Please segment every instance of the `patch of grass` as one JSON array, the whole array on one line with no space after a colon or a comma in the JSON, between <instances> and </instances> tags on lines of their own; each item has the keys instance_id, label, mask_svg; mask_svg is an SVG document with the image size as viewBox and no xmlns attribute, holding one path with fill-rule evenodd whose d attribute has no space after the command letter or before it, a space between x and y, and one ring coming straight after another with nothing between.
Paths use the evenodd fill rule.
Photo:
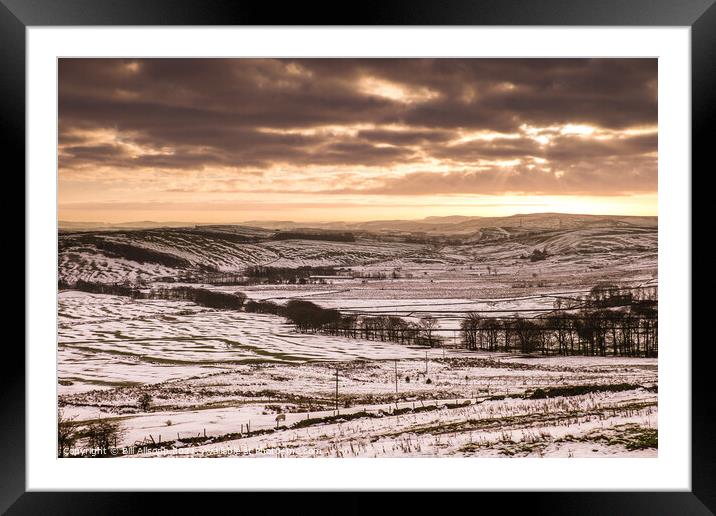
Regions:
<instances>
[{"instance_id":1,"label":"patch of grass","mask_svg":"<svg viewBox=\"0 0 716 516\"><path fill-rule=\"evenodd\" d=\"M574 385L570 386L546 388L547 389L537 388L531 394L525 395L525 399L543 399L564 396L574 396L587 394L597 392L618 392L637 389L641 388L641 385L622 383L620 384L594 385Z\"/></svg>"},{"instance_id":2,"label":"patch of grass","mask_svg":"<svg viewBox=\"0 0 716 516\"><path fill-rule=\"evenodd\" d=\"M377 415L363 411L340 415L328 416L321 418L308 418L297 422L290 426L293 428L302 428L323 423L329 423L341 421L341 422L356 419L368 417L378 417Z\"/></svg>"},{"instance_id":3,"label":"patch of grass","mask_svg":"<svg viewBox=\"0 0 716 516\"><path fill-rule=\"evenodd\" d=\"M617 415L622 413L626 410L640 410L657 404L654 402L640 402L621 406L579 411L574 410L550 413L532 413L490 418L475 419L471 418L461 422L430 424L417 427L412 430L415 434L443 434L463 432L474 430L489 430L523 426L550 425L576 418L605 416L611 414ZM384 437L394 437L400 433L386 433Z\"/></svg>"},{"instance_id":4,"label":"patch of grass","mask_svg":"<svg viewBox=\"0 0 716 516\"><path fill-rule=\"evenodd\" d=\"M494 442L488 441L477 443L469 443L461 447L458 451L467 454L474 454L486 449L494 450L505 456L509 457L518 456L522 457L537 453L541 454L548 444L547 440L531 441L521 441L515 442L508 438L504 438Z\"/></svg>"},{"instance_id":5,"label":"patch of grass","mask_svg":"<svg viewBox=\"0 0 716 516\"><path fill-rule=\"evenodd\" d=\"M621 445L630 451L658 448L658 430L654 428L648 428L642 427L636 424L625 424L616 426L611 428L596 430L579 437L567 436L555 442L596 442L612 446L617 445Z\"/></svg>"},{"instance_id":6,"label":"patch of grass","mask_svg":"<svg viewBox=\"0 0 716 516\"><path fill-rule=\"evenodd\" d=\"M629 451L653 448L658 448L658 430L654 429L642 428L637 431L630 434L627 440L624 444Z\"/></svg>"}]
</instances>

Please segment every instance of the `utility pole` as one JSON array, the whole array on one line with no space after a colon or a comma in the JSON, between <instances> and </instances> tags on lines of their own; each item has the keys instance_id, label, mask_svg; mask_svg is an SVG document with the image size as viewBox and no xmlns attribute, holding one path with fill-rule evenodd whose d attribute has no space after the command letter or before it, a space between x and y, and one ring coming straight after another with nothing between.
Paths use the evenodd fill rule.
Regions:
<instances>
[{"instance_id":1,"label":"utility pole","mask_svg":"<svg viewBox=\"0 0 716 516\"><path fill-rule=\"evenodd\" d=\"M338 413L338 368L336 368L336 374L335 393L335 406L336 416Z\"/></svg>"},{"instance_id":2,"label":"utility pole","mask_svg":"<svg viewBox=\"0 0 716 516\"><path fill-rule=\"evenodd\" d=\"M397 363L397 359L394 360L395 376L395 399L396 409L398 405L398 384Z\"/></svg>"},{"instance_id":3,"label":"utility pole","mask_svg":"<svg viewBox=\"0 0 716 516\"><path fill-rule=\"evenodd\" d=\"M428 353L426 350L425 355L425 374L427 377L428 371Z\"/></svg>"}]
</instances>

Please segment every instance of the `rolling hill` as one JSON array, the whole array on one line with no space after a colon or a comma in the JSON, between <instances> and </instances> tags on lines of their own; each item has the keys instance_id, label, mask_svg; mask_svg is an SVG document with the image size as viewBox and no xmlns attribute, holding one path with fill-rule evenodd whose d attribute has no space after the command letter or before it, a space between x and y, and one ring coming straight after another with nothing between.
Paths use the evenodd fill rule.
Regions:
<instances>
[{"instance_id":1,"label":"rolling hill","mask_svg":"<svg viewBox=\"0 0 716 516\"><path fill-rule=\"evenodd\" d=\"M530 214L496 218L468 217L432 217L416 221L379 221L356 223L326 223L309 225L286 222L261 223L256 221L243 225L198 225L191 227L172 227L129 229L122 227L100 230L64 231L58 235L59 279L70 284L79 279L103 282L133 281L139 278L150 280L206 272L239 272L250 266L265 265L278 267L319 266L360 266L384 263L423 262L454 264L480 254L487 259L501 260L541 249L561 257L602 254L608 259L615 253L657 253L658 222L655 217L615 217L555 214Z\"/></svg>"}]
</instances>

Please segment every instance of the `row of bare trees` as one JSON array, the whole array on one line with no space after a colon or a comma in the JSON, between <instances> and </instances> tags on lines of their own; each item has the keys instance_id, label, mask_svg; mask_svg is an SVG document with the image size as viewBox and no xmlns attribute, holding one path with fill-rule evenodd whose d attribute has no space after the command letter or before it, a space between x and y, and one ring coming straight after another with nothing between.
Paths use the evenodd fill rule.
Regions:
<instances>
[{"instance_id":1,"label":"row of bare trees","mask_svg":"<svg viewBox=\"0 0 716 516\"><path fill-rule=\"evenodd\" d=\"M477 313L468 313L461 322L462 342L470 350L536 352L544 354L575 355L656 356L658 352L658 292L656 287L622 287L613 284L604 283L594 286L586 295L557 297L554 303L554 311L549 315L533 318L516 317L506 318L484 317Z\"/></svg>"},{"instance_id":2,"label":"row of bare trees","mask_svg":"<svg viewBox=\"0 0 716 516\"><path fill-rule=\"evenodd\" d=\"M422 318L416 323L396 316L360 316L352 314L343 314L337 310L324 308L311 302L302 300L291 300L284 306L269 302L248 302L247 311L271 313L283 316L301 333L316 333L383 342L389 341L407 345L439 346L443 340L437 333L438 323L436 318L430 315Z\"/></svg>"},{"instance_id":3,"label":"row of bare trees","mask_svg":"<svg viewBox=\"0 0 716 516\"><path fill-rule=\"evenodd\" d=\"M461 323L462 340L467 349L475 350L570 355L656 356L658 352L658 327L656 313L638 313L640 312L604 310L583 310L573 314L560 313L533 319L520 317L510 318L483 317L475 313L468 313Z\"/></svg>"},{"instance_id":4,"label":"row of bare trees","mask_svg":"<svg viewBox=\"0 0 716 516\"><path fill-rule=\"evenodd\" d=\"M415 322L406 320L396 316L370 316L342 315L338 323L321 328L322 333L374 341L391 342L407 345L419 345L433 347L442 345L443 338L438 333L438 320L432 316L426 316Z\"/></svg>"},{"instance_id":5,"label":"row of bare trees","mask_svg":"<svg viewBox=\"0 0 716 516\"><path fill-rule=\"evenodd\" d=\"M146 299L158 299L190 301L205 307L221 309L237 310L241 310L247 298L246 294L242 292L224 292L202 288L186 287L163 288L156 288L144 293L142 297Z\"/></svg>"},{"instance_id":6,"label":"row of bare trees","mask_svg":"<svg viewBox=\"0 0 716 516\"><path fill-rule=\"evenodd\" d=\"M583 299L577 300L582 309L557 308L550 315L530 318L517 316L506 318L486 317L474 312L466 314L461 323L460 329L463 345L469 350L494 351L566 355L619 356L656 356L658 352L658 312L655 298L650 295L637 297L623 290L611 289L611 294L594 289ZM444 342L438 320L430 314L415 322L395 316L362 316L341 313L337 310L323 308L309 301L293 300L284 305L268 302L249 302L247 310L285 316L299 332L324 334L378 341L388 341L409 345L441 346Z\"/></svg>"}]
</instances>

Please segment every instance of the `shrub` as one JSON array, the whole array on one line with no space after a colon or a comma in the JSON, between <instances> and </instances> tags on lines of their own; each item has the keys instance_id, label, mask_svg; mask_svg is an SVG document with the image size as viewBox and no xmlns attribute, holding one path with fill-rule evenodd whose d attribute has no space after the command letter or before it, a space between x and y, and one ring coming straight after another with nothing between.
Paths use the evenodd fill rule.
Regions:
<instances>
[{"instance_id":1,"label":"shrub","mask_svg":"<svg viewBox=\"0 0 716 516\"><path fill-rule=\"evenodd\" d=\"M63 411L59 409L58 414L58 457L64 457L70 450L72 448L79 437L78 430L78 424L72 417L65 417Z\"/></svg>"},{"instance_id":2,"label":"shrub","mask_svg":"<svg viewBox=\"0 0 716 516\"><path fill-rule=\"evenodd\" d=\"M104 420L94 422L88 426L84 433L87 440L87 445L91 448L101 449L104 453L110 448L115 447L123 435L123 431L118 421Z\"/></svg>"},{"instance_id":3,"label":"shrub","mask_svg":"<svg viewBox=\"0 0 716 516\"><path fill-rule=\"evenodd\" d=\"M149 411L151 407L152 401L153 401L151 396L147 393L143 393L139 398L138 401L138 405L141 410L145 412Z\"/></svg>"}]
</instances>

